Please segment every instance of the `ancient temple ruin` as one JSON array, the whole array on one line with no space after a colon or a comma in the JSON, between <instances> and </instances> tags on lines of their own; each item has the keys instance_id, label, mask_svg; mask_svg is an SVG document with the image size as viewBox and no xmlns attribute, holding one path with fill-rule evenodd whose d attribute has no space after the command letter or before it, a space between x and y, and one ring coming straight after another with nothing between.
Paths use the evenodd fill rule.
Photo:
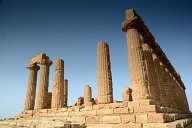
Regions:
<instances>
[{"instance_id":1,"label":"ancient temple ruin","mask_svg":"<svg viewBox=\"0 0 192 128\"><path fill-rule=\"evenodd\" d=\"M83 127L92 128L170 128L192 128L192 115L189 109L187 98L185 92L185 87L180 76L176 71L163 51L138 14L132 9L126 11L126 18L122 24L122 30L126 35L128 51L128 58L131 80L131 88L127 87L122 90L113 91L112 76L109 46L106 41L100 41L97 46L97 97L92 97L92 92L91 85L85 85L83 96L78 98L74 105L70 107L67 103L68 97L68 89L70 86L64 74L64 61L61 59L57 59L54 64L55 73L52 92L48 92L49 72L49 67L51 66L52 62L46 54L40 54L31 59L27 67L29 70L29 75L25 103L24 111L16 116L17 125L20 126L42 128L79 128ZM122 93L122 101L114 102L113 93ZM37 73L40 70L40 78L37 85ZM38 87L38 92L36 95L36 84Z\"/></svg>"}]
</instances>

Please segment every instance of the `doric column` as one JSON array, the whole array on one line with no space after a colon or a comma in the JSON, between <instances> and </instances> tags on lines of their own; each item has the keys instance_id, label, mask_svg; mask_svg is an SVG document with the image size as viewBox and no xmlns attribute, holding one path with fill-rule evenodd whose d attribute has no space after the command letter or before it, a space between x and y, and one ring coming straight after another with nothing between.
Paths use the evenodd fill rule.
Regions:
<instances>
[{"instance_id":1,"label":"doric column","mask_svg":"<svg viewBox=\"0 0 192 128\"><path fill-rule=\"evenodd\" d=\"M25 105L24 110L32 110L34 109L35 101L35 97L36 91L37 71L39 70L39 66L38 66L35 64L31 65L30 64L27 68L29 69L29 75L27 89L26 97L25 101Z\"/></svg>"},{"instance_id":2,"label":"doric column","mask_svg":"<svg viewBox=\"0 0 192 128\"><path fill-rule=\"evenodd\" d=\"M98 94L98 98L97 96L98 103L109 103L113 102L113 95L112 80L111 69L110 62L110 58L109 47L107 43L103 41L99 43L98 42L97 49L97 82Z\"/></svg>"},{"instance_id":3,"label":"doric column","mask_svg":"<svg viewBox=\"0 0 192 128\"><path fill-rule=\"evenodd\" d=\"M47 102L46 98L47 100L48 90L49 74L49 68L52 63L49 59L48 57L44 58L43 58L40 63L40 73L39 84L39 88L37 97L35 105L35 109L45 109L47 106Z\"/></svg>"},{"instance_id":4,"label":"doric column","mask_svg":"<svg viewBox=\"0 0 192 128\"><path fill-rule=\"evenodd\" d=\"M143 39L142 39L140 34L137 29L133 28L134 29L128 29L126 34L127 38L128 54L129 65L130 73L132 84L132 91L133 100L142 99L148 99L149 97L148 85L146 69L144 57L144 54L142 48Z\"/></svg>"},{"instance_id":5,"label":"doric column","mask_svg":"<svg viewBox=\"0 0 192 128\"><path fill-rule=\"evenodd\" d=\"M61 59L57 59L55 63L55 75L53 89L52 95L52 99L51 108L62 108L64 105L64 92L62 91L64 91L63 87L64 89L63 83L64 85L64 61Z\"/></svg>"},{"instance_id":6,"label":"doric column","mask_svg":"<svg viewBox=\"0 0 192 128\"><path fill-rule=\"evenodd\" d=\"M146 64L144 54L142 47L142 45L144 42L143 38L137 27L133 25L136 21L132 21L132 20L136 15L134 11L135 10L128 10L127 13L127 18L125 22L129 21L128 22L132 25L127 24L123 25L122 28L123 31L126 32L127 42L128 52L128 56L130 73L132 84L132 92L133 100L144 99L149 99L150 97L148 87L148 80ZM131 23L132 22L134 23Z\"/></svg>"},{"instance_id":7,"label":"doric column","mask_svg":"<svg viewBox=\"0 0 192 128\"><path fill-rule=\"evenodd\" d=\"M127 87L123 89L123 102L127 102L132 101L132 90L129 88Z\"/></svg>"},{"instance_id":8,"label":"doric column","mask_svg":"<svg viewBox=\"0 0 192 128\"><path fill-rule=\"evenodd\" d=\"M147 76L148 85L149 93L150 97L155 101L157 102L155 103L160 103L160 85L158 77L158 75L155 68L156 68L153 60L152 51L150 47L147 43L145 43L142 45L144 56Z\"/></svg>"},{"instance_id":9,"label":"doric column","mask_svg":"<svg viewBox=\"0 0 192 128\"><path fill-rule=\"evenodd\" d=\"M68 80L66 78L64 81L64 88L63 86L64 92L63 90L64 98L64 106L66 107L67 106L68 96Z\"/></svg>"},{"instance_id":10,"label":"doric column","mask_svg":"<svg viewBox=\"0 0 192 128\"><path fill-rule=\"evenodd\" d=\"M92 91L90 86L89 85L85 85L84 90L84 104L85 106L93 104L92 103Z\"/></svg>"}]
</instances>

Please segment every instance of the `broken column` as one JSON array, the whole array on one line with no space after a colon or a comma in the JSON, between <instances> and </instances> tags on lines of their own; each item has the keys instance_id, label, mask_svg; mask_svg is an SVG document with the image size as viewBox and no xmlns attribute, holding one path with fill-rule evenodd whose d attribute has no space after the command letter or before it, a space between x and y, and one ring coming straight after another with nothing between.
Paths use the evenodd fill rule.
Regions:
<instances>
[{"instance_id":1,"label":"broken column","mask_svg":"<svg viewBox=\"0 0 192 128\"><path fill-rule=\"evenodd\" d=\"M64 61L61 59L57 59L55 63L55 75L53 88L52 97L51 108L62 108L64 104L64 92L62 91L64 91L63 87L64 89L63 83L64 85Z\"/></svg>"},{"instance_id":2,"label":"broken column","mask_svg":"<svg viewBox=\"0 0 192 128\"><path fill-rule=\"evenodd\" d=\"M101 104L105 103L109 103L113 102L113 95L112 80L110 58L109 48L108 44L104 41L102 41L98 43L97 48L97 83L98 91L98 95L97 99L99 104L101 103Z\"/></svg>"},{"instance_id":3,"label":"broken column","mask_svg":"<svg viewBox=\"0 0 192 128\"><path fill-rule=\"evenodd\" d=\"M132 101L132 90L129 88L127 87L123 89L123 102L127 102Z\"/></svg>"},{"instance_id":4,"label":"broken column","mask_svg":"<svg viewBox=\"0 0 192 128\"><path fill-rule=\"evenodd\" d=\"M64 81L64 85L63 90L64 88L63 94L64 94L63 98L64 100L64 106L66 107L67 106L68 96L68 80L66 78Z\"/></svg>"},{"instance_id":5,"label":"broken column","mask_svg":"<svg viewBox=\"0 0 192 128\"><path fill-rule=\"evenodd\" d=\"M84 105L87 106L92 104L92 91L90 86L89 85L85 85L84 90Z\"/></svg>"},{"instance_id":6,"label":"broken column","mask_svg":"<svg viewBox=\"0 0 192 128\"><path fill-rule=\"evenodd\" d=\"M48 94L48 90L49 74L49 70L50 66L52 63L52 61L48 59L50 58L46 56L43 56L43 57L40 63L40 73L39 84L39 88L37 98L35 104L35 109L45 109L47 106L47 99L46 101Z\"/></svg>"},{"instance_id":7,"label":"broken column","mask_svg":"<svg viewBox=\"0 0 192 128\"><path fill-rule=\"evenodd\" d=\"M30 65L26 67L29 69L29 74L28 83L26 97L25 101L25 105L24 110L32 110L34 109L35 101L36 88L37 74L38 69L39 71L39 66L36 65L36 64L32 64L34 65Z\"/></svg>"}]
</instances>

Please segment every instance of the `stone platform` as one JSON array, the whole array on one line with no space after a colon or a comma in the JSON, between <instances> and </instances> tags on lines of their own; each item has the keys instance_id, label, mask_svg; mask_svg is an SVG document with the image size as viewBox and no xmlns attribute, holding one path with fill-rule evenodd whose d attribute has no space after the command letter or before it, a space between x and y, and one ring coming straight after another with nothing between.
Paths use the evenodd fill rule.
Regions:
<instances>
[{"instance_id":1,"label":"stone platform","mask_svg":"<svg viewBox=\"0 0 192 128\"><path fill-rule=\"evenodd\" d=\"M189 114L184 114L180 113L176 110L168 108L161 107L157 105L153 105L150 101L139 101L135 102L124 103L122 102L118 103L102 104L86 106L75 106L66 108L54 109L43 109L31 111L26 111L20 114L16 117L17 126L27 127L34 128L32 127L39 128L62 128L75 127L79 128L83 127L90 128L119 128L117 127L124 128L189 128L192 123L192 114L188 113Z\"/></svg>"}]
</instances>

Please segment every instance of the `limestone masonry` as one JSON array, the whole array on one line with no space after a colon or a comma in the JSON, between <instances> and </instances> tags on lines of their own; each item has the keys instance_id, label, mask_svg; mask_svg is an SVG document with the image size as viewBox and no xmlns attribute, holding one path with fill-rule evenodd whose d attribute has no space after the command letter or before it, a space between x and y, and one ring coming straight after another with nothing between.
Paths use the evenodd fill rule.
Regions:
<instances>
[{"instance_id":1,"label":"limestone masonry","mask_svg":"<svg viewBox=\"0 0 192 128\"><path fill-rule=\"evenodd\" d=\"M112 74L111 67L109 46L106 41L99 42L97 46L97 97L93 99L91 85L85 85L83 96L78 98L74 105L72 106L67 105L68 95L68 89L70 85L64 74L64 61L61 59L57 59L54 64L55 68L55 73L52 92L48 92L49 70L52 62L46 54L40 54L31 59L27 67L29 74L25 102L24 111L16 115L15 120L15 125L19 127L40 128L192 128L192 114L189 109L187 98L185 92L185 87L180 76L176 71L159 45L142 20L133 9L126 10L126 18L122 24L122 31L126 34L128 53L128 57L131 80L131 88L125 87L122 91L117 91L114 93L122 93L122 101L114 101L113 94ZM40 76L37 84L37 73L39 70ZM36 95L36 86L37 86L38 84L38 91Z\"/></svg>"}]
</instances>

